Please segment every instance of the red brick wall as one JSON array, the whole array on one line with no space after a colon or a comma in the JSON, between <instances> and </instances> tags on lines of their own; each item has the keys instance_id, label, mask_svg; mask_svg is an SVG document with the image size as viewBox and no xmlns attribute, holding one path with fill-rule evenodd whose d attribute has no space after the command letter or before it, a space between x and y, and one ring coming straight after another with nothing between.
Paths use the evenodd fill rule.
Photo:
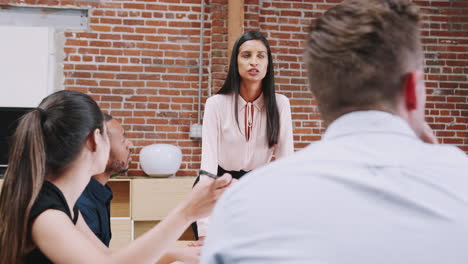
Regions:
<instances>
[{"instance_id":1,"label":"red brick wall","mask_svg":"<svg viewBox=\"0 0 468 264\"><path fill-rule=\"evenodd\" d=\"M443 143L456 145L468 153L468 36L468 2L462 0L440 1L429 1L415 1L422 7L423 19L423 27L422 31L425 55L425 67L427 92L428 96L427 110L428 120Z\"/></svg>"},{"instance_id":2,"label":"red brick wall","mask_svg":"<svg viewBox=\"0 0 468 264\"><path fill-rule=\"evenodd\" d=\"M189 125L197 122L198 66L201 0L107 1L42 1L0 0L0 3L17 5L90 8L89 17L89 30L81 32L65 32L64 87L88 93L96 99L103 109L122 121L138 153L142 146L154 143L167 143L181 146L184 155L182 166L177 176L194 176L200 164L200 142L189 139ZM428 120L443 143L453 144L468 152L468 3L461 0L443 1L420 0L416 2L421 6L424 15L423 30L428 93ZM299 149L320 138L324 128L313 99L307 88L306 72L302 63L302 48L307 29L312 20L340 0L245 0L245 30L261 30L268 38L273 52L277 90L290 98L293 113L295 148ZM204 48L203 103L207 98L209 88L213 94L220 88L226 75L227 67L227 0L206 0ZM142 175L136 153L128 175Z\"/></svg>"}]
</instances>

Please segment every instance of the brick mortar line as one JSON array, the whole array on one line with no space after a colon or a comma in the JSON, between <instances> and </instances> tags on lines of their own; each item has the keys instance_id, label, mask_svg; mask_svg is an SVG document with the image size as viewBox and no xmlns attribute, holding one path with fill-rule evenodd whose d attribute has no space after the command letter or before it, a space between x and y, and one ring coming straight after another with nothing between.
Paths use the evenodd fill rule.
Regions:
<instances>
[{"instance_id":1,"label":"brick mortar line","mask_svg":"<svg viewBox=\"0 0 468 264\"><path fill-rule=\"evenodd\" d=\"M115 27L121 27L140 28L155 28L160 29L158 28L177 29L198 29L200 28L195 26L191 27L183 27L179 26L175 27L167 26L161 26L143 25L138 25L130 24L132 25L122 24L104 23L93 23L88 25L91 25L89 26L98 25L103 25L101 26L111 25ZM149 21L147 20L141 20L144 21ZM169 21L172 22L174 21Z\"/></svg>"},{"instance_id":2,"label":"brick mortar line","mask_svg":"<svg viewBox=\"0 0 468 264\"><path fill-rule=\"evenodd\" d=\"M96 15L92 13L95 10L104 11L105 12L109 11L117 13L120 12L127 12L126 9L96 9L92 10L91 9L91 14L87 16L89 17L87 18L101 18L120 19L141 20L161 19L164 20L173 20L178 18L164 18L146 17L142 17L142 12L147 13L162 13L167 14L165 13L173 14L177 16L178 13L183 14L189 15L194 14L201 14L201 12L191 11L183 11L155 10L148 10L144 11L142 10L138 16L119 16L116 14L115 16L102 14L104 15ZM199 22L201 20L199 18L191 19L187 18L187 19L197 21ZM205 21L205 23L212 23L209 21ZM135 12L133 11L127 11L130 12ZM205 12L205 16L207 16L206 14ZM181 19L180 17L179 20Z\"/></svg>"},{"instance_id":3,"label":"brick mortar line","mask_svg":"<svg viewBox=\"0 0 468 264\"><path fill-rule=\"evenodd\" d=\"M146 86L146 83L144 87L124 86L116 86L118 87L112 86L95 86L76 84L72 84L74 85L66 85L66 87L78 87L109 88L114 89L121 88L125 88L129 89L133 88L138 89L136 88L161 89L176 89L186 91L190 91L198 89L197 87L191 88L184 88L166 87L162 87ZM187 81L182 81L162 80L123 80L126 81L143 81L148 82L155 81L169 83L187 83ZM87 80L102 81L113 81L111 80L117 81L113 79L89 79ZM66 78L69 80L80 80L77 78ZM193 81L194 83L199 81ZM123 81L121 80L116 80L119 81ZM81 79L85 79L87 78L83 78Z\"/></svg>"},{"instance_id":4,"label":"brick mortar line","mask_svg":"<svg viewBox=\"0 0 468 264\"><path fill-rule=\"evenodd\" d=\"M113 66L122 65L127 66L131 66L152 67L156 67L177 68L188 68L192 67L194 68L198 68L198 65L192 66L194 65L189 65L185 66L181 65L173 65L157 64L157 66L154 66L154 64L136 64L116 63L108 63L94 62L82 61L84 62L78 61L65 61L64 63L72 65L92 65ZM105 57L120 58L138 58L140 57L135 57L117 56L110 55ZM97 70L77 70L80 71L99 71ZM178 58L176 57L168 57L171 58ZM65 69L64 71L69 71ZM193 74L197 74L199 73L195 73Z\"/></svg>"}]
</instances>

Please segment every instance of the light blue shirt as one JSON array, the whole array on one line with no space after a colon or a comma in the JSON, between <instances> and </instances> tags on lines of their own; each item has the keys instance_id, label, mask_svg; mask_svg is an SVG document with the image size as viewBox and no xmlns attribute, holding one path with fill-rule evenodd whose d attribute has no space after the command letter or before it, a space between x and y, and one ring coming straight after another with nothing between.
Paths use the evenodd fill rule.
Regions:
<instances>
[{"instance_id":1,"label":"light blue shirt","mask_svg":"<svg viewBox=\"0 0 468 264\"><path fill-rule=\"evenodd\" d=\"M392 114L376 111L361 111L347 114L334 121L328 128L321 141L314 143L293 155L272 163L247 175L223 195L213 213L202 255L202 263L233 263L384 264L468 264L468 159L465 153L453 146L424 144L415 134L404 120Z\"/></svg>"}]
</instances>

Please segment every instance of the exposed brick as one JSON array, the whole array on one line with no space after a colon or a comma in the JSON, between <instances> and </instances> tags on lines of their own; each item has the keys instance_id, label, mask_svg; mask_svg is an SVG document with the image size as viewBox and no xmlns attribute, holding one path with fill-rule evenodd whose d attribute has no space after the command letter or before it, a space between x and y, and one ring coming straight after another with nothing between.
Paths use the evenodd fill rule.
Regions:
<instances>
[{"instance_id":1,"label":"exposed brick","mask_svg":"<svg viewBox=\"0 0 468 264\"><path fill-rule=\"evenodd\" d=\"M119 81L100 81L100 86L104 86L117 87L121 87L121 82Z\"/></svg>"},{"instance_id":2,"label":"exposed brick","mask_svg":"<svg viewBox=\"0 0 468 264\"><path fill-rule=\"evenodd\" d=\"M201 142L188 139L189 125L197 121L198 85L198 60L200 25L200 0L144 0L128 1L26 0L25 5L34 6L89 8L89 30L81 32L65 31L64 62L64 85L66 89L81 91L92 95L103 109L121 120L138 151L144 146L155 142L180 145L184 154L182 167L177 176L194 176L200 165ZM468 113L468 41L466 37L468 29L468 4L461 1L419 0L423 14L422 40L424 45L427 98L427 119L443 143L456 145L468 153L467 117ZM245 30L260 30L267 38L273 52L277 90L290 98L293 116L295 148L299 149L320 138L325 126L317 110L316 103L308 89L307 73L303 63L303 48L310 22L341 0L279 0L271 1L245 0ZM202 103L206 100L209 85L213 94L223 85L228 67L227 50L227 10L228 0L206 0L205 16L203 94ZM132 155L133 161L128 175L143 175L136 155ZM8 4L23 4L23 0L10 0Z\"/></svg>"}]
</instances>

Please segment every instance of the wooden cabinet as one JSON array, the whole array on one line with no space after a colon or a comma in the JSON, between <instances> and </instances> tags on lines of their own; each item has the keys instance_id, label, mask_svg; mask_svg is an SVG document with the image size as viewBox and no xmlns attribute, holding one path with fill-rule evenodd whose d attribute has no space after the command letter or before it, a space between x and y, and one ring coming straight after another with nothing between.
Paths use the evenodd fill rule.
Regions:
<instances>
[{"instance_id":1,"label":"wooden cabinet","mask_svg":"<svg viewBox=\"0 0 468 264\"><path fill-rule=\"evenodd\" d=\"M132 226L133 226L132 221L129 216L126 218L111 218L111 223L112 237L110 245L111 248L115 248L122 247L126 245L133 239Z\"/></svg>"},{"instance_id":2,"label":"wooden cabinet","mask_svg":"<svg viewBox=\"0 0 468 264\"><path fill-rule=\"evenodd\" d=\"M110 248L117 248L122 246L146 232L160 221L187 196L191 189L195 178L139 178L137 179L113 179L108 183L113 191L113 200L111 204L111 222L112 238ZM192 231L189 227L179 240L194 240L194 236Z\"/></svg>"}]
</instances>

